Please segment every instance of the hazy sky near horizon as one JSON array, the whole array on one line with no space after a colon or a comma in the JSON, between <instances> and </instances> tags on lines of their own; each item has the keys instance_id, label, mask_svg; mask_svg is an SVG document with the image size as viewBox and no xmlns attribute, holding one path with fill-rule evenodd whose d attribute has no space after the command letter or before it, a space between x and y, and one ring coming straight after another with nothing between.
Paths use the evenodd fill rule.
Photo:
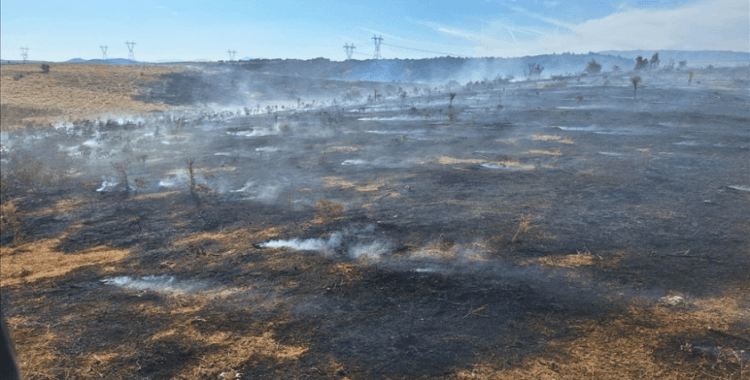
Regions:
<instances>
[{"instance_id":1,"label":"hazy sky near horizon","mask_svg":"<svg viewBox=\"0 0 750 380\"><path fill-rule=\"evenodd\" d=\"M568 52L575 53L610 50L726 50L750 52L750 0L609 0L587 1L542 0L408 1L385 0L377 2L324 0L318 1L282 0L260 1L216 0L211 1L141 0L120 1L2 0L0 4L1 59L21 59L21 46L29 47L29 60L64 61L73 58L101 58L100 45L107 45L109 58L128 58L125 41L135 41L135 59L146 61L175 60L219 60L228 58L227 49L236 50L236 58L313 58L346 59L343 44L355 44L355 59L371 59L374 50L372 38L374 34L383 36L382 58L423 58L448 55L474 57L492 56L505 57Z\"/></svg>"}]
</instances>

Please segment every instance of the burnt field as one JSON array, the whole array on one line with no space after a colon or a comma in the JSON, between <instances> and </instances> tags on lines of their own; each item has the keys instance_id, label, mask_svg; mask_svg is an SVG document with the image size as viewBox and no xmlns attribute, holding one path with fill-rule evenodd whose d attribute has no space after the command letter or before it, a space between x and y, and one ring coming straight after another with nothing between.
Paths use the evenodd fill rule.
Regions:
<instances>
[{"instance_id":1,"label":"burnt field","mask_svg":"<svg viewBox=\"0 0 750 380\"><path fill-rule=\"evenodd\" d=\"M750 378L750 99L747 68L697 70L693 79L681 71L647 72L635 92L628 73L528 81L497 80L458 86L298 79L232 69L173 71L146 85L133 99L168 109L144 115L2 131L2 307L17 349L24 379L189 379L278 378L398 379L403 378L496 379Z\"/></svg>"}]
</instances>

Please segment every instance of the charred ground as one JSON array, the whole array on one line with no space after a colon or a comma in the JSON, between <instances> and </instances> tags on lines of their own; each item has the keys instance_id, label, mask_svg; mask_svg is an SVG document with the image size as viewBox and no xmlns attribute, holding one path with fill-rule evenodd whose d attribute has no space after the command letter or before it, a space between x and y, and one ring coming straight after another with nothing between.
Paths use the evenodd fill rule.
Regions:
<instances>
[{"instance_id":1,"label":"charred ground","mask_svg":"<svg viewBox=\"0 0 750 380\"><path fill-rule=\"evenodd\" d=\"M217 67L212 70L168 73L133 99L184 107L178 110L108 122L82 121L55 129L31 128L3 133L3 165L2 302L27 378L213 378L226 377L313 378L636 378L747 377L750 265L750 120L745 68L700 71L691 85L681 71L646 75L635 100L626 74L522 82L490 81L454 88L436 85L305 80ZM126 164L129 189L114 164Z\"/></svg>"}]
</instances>

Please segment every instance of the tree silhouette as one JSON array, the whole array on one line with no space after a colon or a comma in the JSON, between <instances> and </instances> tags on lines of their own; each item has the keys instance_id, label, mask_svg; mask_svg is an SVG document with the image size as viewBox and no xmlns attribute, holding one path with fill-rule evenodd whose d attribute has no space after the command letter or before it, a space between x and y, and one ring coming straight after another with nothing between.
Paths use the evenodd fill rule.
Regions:
<instances>
[{"instance_id":1,"label":"tree silhouette","mask_svg":"<svg viewBox=\"0 0 750 380\"><path fill-rule=\"evenodd\" d=\"M644 59L641 55L636 58L636 64L634 68L635 71L639 71L645 69L649 67L649 61L648 59Z\"/></svg>"},{"instance_id":2,"label":"tree silhouette","mask_svg":"<svg viewBox=\"0 0 750 380\"><path fill-rule=\"evenodd\" d=\"M659 53L657 51L652 57L649 63L649 69L657 69L660 63L659 57Z\"/></svg>"},{"instance_id":3,"label":"tree silhouette","mask_svg":"<svg viewBox=\"0 0 750 380\"><path fill-rule=\"evenodd\" d=\"M585 72L589 73L594 74L601 72L602 68L602 65L598 63L595 59L590 59L592 60L588 62L587 68L586 66Z\"/></svg>"},{"instance_id":4,"label":"tree silhouette","mask_svg":"<svg viewBox=\"0 0 750 380\"><path fill-rule=\"evenodd\" d=\"M634 101L636 98L636 94L637 88L642 79L640 76L634 76L636 77L631 77L630 80L633 85L634 89Z\"/></svg>"}]
</instances>

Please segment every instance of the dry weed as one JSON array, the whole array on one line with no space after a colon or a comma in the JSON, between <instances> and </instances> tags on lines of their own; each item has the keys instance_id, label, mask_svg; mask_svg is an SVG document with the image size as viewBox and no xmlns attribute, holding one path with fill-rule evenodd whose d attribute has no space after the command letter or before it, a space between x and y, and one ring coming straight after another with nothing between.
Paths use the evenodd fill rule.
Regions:
<instances>
[{"instance_id":1,"label":"dry weed","mask_svg":"<svg viewBox=\"0 0 750 380\"><path fill-rule=\"evenodd\" d=\"M516 243L520 237L524 234L528 232L534 227L532 223L534 219L530 216L526 215L527 216L522 216L519 222L519 226L515 234L511 240L512 243Z\"/></svg>"}]
</instances>

